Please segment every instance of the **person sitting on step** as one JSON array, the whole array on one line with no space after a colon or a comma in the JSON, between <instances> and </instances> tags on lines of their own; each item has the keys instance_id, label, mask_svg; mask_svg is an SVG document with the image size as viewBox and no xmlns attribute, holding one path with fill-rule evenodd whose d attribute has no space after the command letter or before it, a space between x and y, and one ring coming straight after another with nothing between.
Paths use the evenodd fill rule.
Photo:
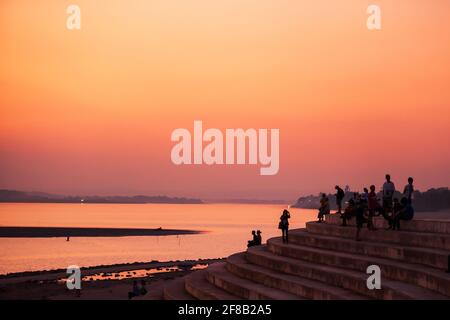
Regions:
<instances>
[{"instance_id":1,"label":"person sitting on step","mask_svg":"<svg viewBox=\"0 0 450 320\"><path fill-rule=\"evenodd\" d=\"M318 221L316 222L320 223L324 221L324 216L328 214L330 214L330 209L329 200L325 193L323 193L321 198L320 201L320 206L318 216Z\"/></svg>"},{"instance_id":2,"label":"person sitting on step","mask_svg":"<svg viewBox=\"0 0 450 320\"><path fill-rule=\"evenodd\" d=\"M400 230L400 220L408 221L413 219L414 215L414 209L406 197L404 197L400 200L401 208L398 213L394 216L392 224L394 229Z\"/></svg>"},{"instance_id":3,"label":"person sitting on step","mask_svg":"<svg viewBox=\"0 0 450 320\"><path fill-rule=\"evenodd\" d=\"M140 296L141 295L146 295L148 291L147 292L146 286L146 282L145 280L141 280Z\"/></svg>"},{"instance_id":4,"label":"person sitting on step","mask_svg":"<svg viewBox=\"0 0 450 320\"><path fill-rule=\"evenodd\" d=\"M341 214L342 222L341 226L347 226L347 221L351 219L355 214L355 203L353 199L350 199L346 208L345 208L343 213Z\"/></svg>"},{"instance_id":5,"label":"person sitting on step","mask_svg":"<svg viewBox=\"0 0 450 320\"><path fill-rule=\"evenodd\" d=\"M261 245L262 243L262 238L261 233L263 233L259 230L257 230L256 242L255 245Z\"/></svg>"},{"instance_id":6,"label":"person sitting on step","mask_svg":"<svg viewBox=\"0 0 450 320\"><path fill-rule=\"evenodd\" d=\"M252 230L252 233L253 239L248 241L247 247L249 248L257 244L257 235L255 230Z\"/></svg>"},{"instance_id":7,"label":"person sitting on step","mask_svg":"<svg viewBox=\"0 0 450 320\"><path fill-rule=\"evenodd\" d=\"M138 285L137 281L133 281L133 287L131 292L128 292L128 299L132 299L132 298L140 295L141 294L141 290L139 286Z\"/></svg>"},{"instance_id":8,"label":"person sitting on step","mask_svg":"<svg viewBox=\"0 0 450 320\"><path fill-rule=\"evenodd\" d=\"M361 241L360 236L360 232L364 224L368 222L368 220L365 215L365 208L363 203L359 202L355 203L355 208L354 210L356 218L357 230L356 237L356 241Z\"/></svg>"}]
</instances>

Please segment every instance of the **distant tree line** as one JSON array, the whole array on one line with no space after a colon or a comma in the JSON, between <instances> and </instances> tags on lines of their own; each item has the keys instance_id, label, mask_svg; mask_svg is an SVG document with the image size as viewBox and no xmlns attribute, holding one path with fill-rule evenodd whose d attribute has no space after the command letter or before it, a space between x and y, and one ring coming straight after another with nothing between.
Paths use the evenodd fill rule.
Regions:
<instances>
[{"instance_id":1,"label":"distant tree line","mask_svg":"<svg viewBox=\"0 0 450 320\"><path fill-rule=\"evenodd\" d=\"M432 188L424 192L416 191L414 193L413 206L416 211L436 211L450 209L450 190L446 186L441 188ZM300 197L291 207L311 209L317 209L320 205L320 194L318 195L312 195ZM328 194L329 199L330 201L331 209L336 210L336 199L334 194ZM347 201L353 197L354 192L346 190L344 201ZM402 198L402 194L398 191L393 195L400 200ZM378 192L378 196L381 202L382 192Z\"/></svg>"},{"instance_id":2,"label":"distant tree line","mask_svg":"<svg viewBox=\"0 0 450 320\"><path fill-rule=\"evenodd\" d=\"M69 196L55 195L37 192L26 192L14 190L0 190L0 202L38 203L113 203L128 204L160 203L179 204L199 204L203 203L201 199L196 199L180 197L156 196L146 196L144 195L130 196Z\"/></svg>"}]
</instances>

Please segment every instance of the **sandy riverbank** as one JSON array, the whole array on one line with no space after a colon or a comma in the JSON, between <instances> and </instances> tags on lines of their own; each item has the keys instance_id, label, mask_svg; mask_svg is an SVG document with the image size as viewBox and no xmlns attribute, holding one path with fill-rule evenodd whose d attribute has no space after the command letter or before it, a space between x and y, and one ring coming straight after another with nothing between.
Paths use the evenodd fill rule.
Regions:
<instances>
[{"instance_id":1,"label":"sandy riverbank","mask_svg":"<svg viewBox=\"0 0 450 320\"><path fill-rule=\"evenodd\" d=\"M132 288L133 281L145 280L148 294L136 299L162 299L162 292L164 284L177 278L199 269L204 268L208 265L223 259L200 259L193 260L162 262L148 262L81 268L81 274L83 279L81 293L79 297L75 291L68 290L63 279L68 278L65 270L58 270L34 272L27 272L5 275L0 277L0 300L33 299L39 300L44 299L54 300L63 299L104 299L113 300L128 299L127 294Z\"/></svg>"},{"instance_id":2,"label":"sandy riverbank","mask_svg":"<svg viewBox=\"0 0 450 320\"><path fill-rule=\"evenodd\" d=\"M164 229L160 228L152 229L124 228L84 228L62 227L28 227L0 226L0 237L17 238L37 238L60 237L112 237L135 236L157 236L176 235L197 234L202 233L202 231L192 230L170 229Z\"/></svg>"}]
</instances>

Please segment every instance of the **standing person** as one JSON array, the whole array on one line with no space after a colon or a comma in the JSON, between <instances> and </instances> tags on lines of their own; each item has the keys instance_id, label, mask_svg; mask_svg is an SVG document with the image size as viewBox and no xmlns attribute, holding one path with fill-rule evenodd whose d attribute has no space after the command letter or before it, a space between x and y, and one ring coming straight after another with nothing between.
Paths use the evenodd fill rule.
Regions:
<instances>
[{"instance_id":1,"label":"standing person","mask_svg":"<svg viewBox=\"0 0 450 320\"><path fill-rule=\"evenodd\" d=\"M391 228L394 230L396 230L396 216L400 213L403 208L403 207L399 201L398 198L394 198L393 201L393 206L392 221L390 224L390 228Z\"/></svg>"},{"instance_id":2,"label":"standing person","mask_svg":"<svg viewBox=\"0 0 450 320\"><path fill-rule=\"evenodd\" d=\"M290 219L290 214L288 210L284 209L282 215L280 216L279 229L283 230L282 231L282 237L283 243L288 243L288 233L289 223L288 219Z\"/></svg>"},{"instance_id":3,"label":"standing person","mask_svg":"<svg viewBox=\"0 0 450 320\"><path fill-rule=\"evenodd\" d=\"M375 230L375 229L371 215L368 207L369 191L367 188L363 188L363 192L360 197L360 205L363 211L365 218L367 216L367 220L366 218L364 219L367 221L367 225L369 230Z\"/></svg>"},{"instance_id":4,"label":"standing person","mask_svg":"<svg viewBox=\"0 0 450 320\"><path fill-rule=\"evenodd\" d=\"M395 191L395 186L393 182L391 180L391 176L388 174L386 174L385 179L386 177L386 181L383 185L382 192L383 190L383 207L386 213L388 212L392 212L392 202Z\"/></svg>"},{"instance_id":5,"label":"standing person","mask_svg":"<svg viewBox=\"0 0 450 320\"><path fill-rule=\"evenodd\" d=\"M320 223L324 221L324 216L330 213L330 209L329 200L325 193L323 193L321 198L320 201L320 206L318 216L318 223Z\"/></svg>"},{"instance_id":6,"label":"standing person","mask_svg":"<svg viewBox=\"0 0 450 320\"><path fill-rule=\"evenodd\" d=\"M376 211L380 211L380 207L374 185L370 185L370 191L368 194L368 204L369 218L368 225L369 229L373 230L377 230L376 229L373 222L373 218L375 215Z\"/></svg>"},{"instance_id":7,"label":"standing person","mask_svg":"<svg viewBox=\"0 0 450 320\"><path fill-rule=\"evenodd\" d=\"M356 241L361 241L360 234L361 229L362 229L365 222L367 222L366 218L364 216L364 206L360 201L358 204L357 202L354 210L356 218L357 229L356 236Z\"/></svg>"},{"instance_id":8,"label":"standing person","mask_svg":"<svg viewBox=\"0 0 450 320\"><path fill-rule=\"evenodd\" d=\"M364 191L361 195L361 202L363 202L366 206L368 202L369 192L367 188L363 188L363 192Z\"/></svg>"},{"instance_id":9,"label":"standing person","mask_svg":"<svg viewBox=\"0 0 450 320\"><path fill-rule=\"evenodd\" d=\"M345 196L345 194L344 190L337 185L335 186L336 192L335 196L336 198L336 202L338 210L337 213L340 214L342 213L342 202Z\"/></svg>"},{"instance_id":10,"label":"standing person","mask_svg":"<svg viewBox=\"0 0 450 320\"><path fill-rule=\"evenodd\" d=\"M414 178L410 177L408 179L408 184L404 187L403 196L406 198L410 205L412 204L413 194L414 192L413 179Z\"/></svg>"}]
</instances>

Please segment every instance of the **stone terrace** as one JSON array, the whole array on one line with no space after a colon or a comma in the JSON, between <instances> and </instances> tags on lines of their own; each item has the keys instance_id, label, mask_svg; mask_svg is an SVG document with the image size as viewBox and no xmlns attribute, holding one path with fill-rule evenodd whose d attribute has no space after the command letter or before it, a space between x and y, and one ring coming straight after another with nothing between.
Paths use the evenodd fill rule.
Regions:
<instances>
[{"instance_id":1,"label":"stone terrace","mask_svg":"<svg viewBox=\"0 0 450 320\"><path fill-rule=\"evenodd\" d=\"M450 250L450 221L440 220L415 220L401 223L401 231L386 230L386 222L381 218L375 218L376 231L370 231L365 228L361 232L362 241L354 241L356 229L352 220L347 227L342 227L339 215L332 214L326 217L326 223L307 222L306 228L291 230L289 234L289 244L283 244L279 237L269 239L265 245L250 248L245 252L233 254L224 262L211 264L207 269L197 271L185 277L171 281L164 287L164 298L180 300L207 299L229 300L236 299L272 299L295 300L315 299L354 300L377 299L450 299L450 273L447 273ZM368 290L366 282L369 276L366 272L368 265L378 265L381 270L381 290Z\"/></svg>"}]
</instances>

